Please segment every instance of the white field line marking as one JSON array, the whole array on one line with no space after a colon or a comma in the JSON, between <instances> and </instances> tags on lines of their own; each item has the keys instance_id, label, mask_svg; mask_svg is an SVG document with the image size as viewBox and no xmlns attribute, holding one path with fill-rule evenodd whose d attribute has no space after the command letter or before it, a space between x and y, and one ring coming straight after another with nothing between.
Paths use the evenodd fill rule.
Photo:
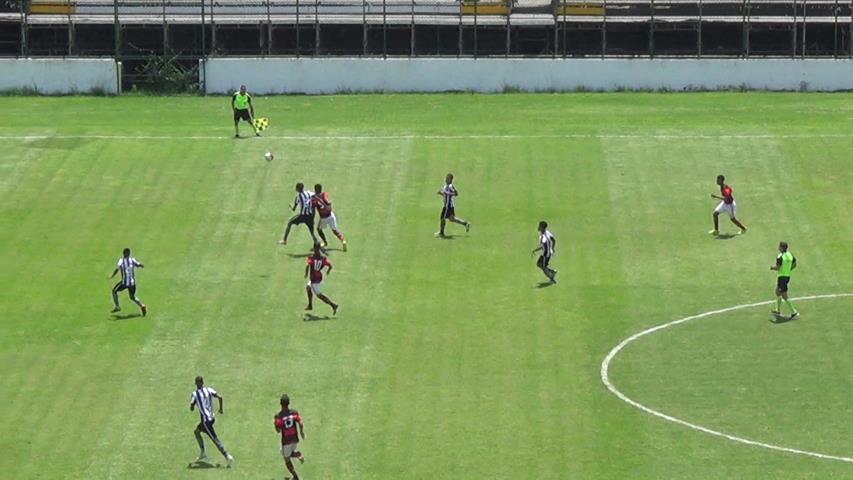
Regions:
<instances>
[{"instance_id":1,"label":"white field line marking","mask_svg":"<svg viewBox=\"0 0 853 480\"><path fill-rule=\"evenodd\" d=\"M772 304L776 301L764 301L749 304L745 304L702 313L673 321L644 330L628 337L611 350L602 362L600 376L602 381L609 391L628 404L656 417L702 432L740 443L772 450L813 457L821 459L853 463L853 458L826 454L770 444L744 438L718 431L671 416L646 406L630 398L615 387L610 381L608 371L611 362L618 353L630 343L644 336L678 325L694 320L737 310ZM842 293L807 296L791 299L799 301L853 296L853 293Z\"/></svg>"},{"instance_id":2,"label":"white field line marking","mask_svg":"<svg viewBox=\"0 0 853 480\"><path fill-rule=\"evenodd\" d=\"M739 139L749 139L834 138L853 138L853 132L833 134L736 134L731 135L693 134L589 134L537 134L529 135L507 134L468 134L464 135L446 134L408 134L386 135L301 135L263 136L262 139L268 139L292 141L341 140L411 140L416 139L439 140L502 139L591 139L595 138L606 139L720 139L724 140ZM71 134L67 135L14 135L0 136L0 140L22 140L26 141L56 139L130 140L234 140L232 136L202 135L174 136L156 135L106 135Z\"/></svg>"}]
</instances>

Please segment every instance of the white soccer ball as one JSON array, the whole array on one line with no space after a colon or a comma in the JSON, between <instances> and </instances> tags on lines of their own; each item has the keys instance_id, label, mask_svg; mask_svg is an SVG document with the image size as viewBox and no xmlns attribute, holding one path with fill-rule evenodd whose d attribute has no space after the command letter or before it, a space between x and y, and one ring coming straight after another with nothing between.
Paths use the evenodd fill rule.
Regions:
<instances>
[{"instance_id":1,"label":"white soccer ball","mask_svg":"<svg viewBox=\"0 0 853 480\"><path fill-rule=\"evenodd\" d=\"M274 159L274 155L270 152L266 152L264 155L265 160L270 161L271 161Z\"/></svg>"}]
</instances>

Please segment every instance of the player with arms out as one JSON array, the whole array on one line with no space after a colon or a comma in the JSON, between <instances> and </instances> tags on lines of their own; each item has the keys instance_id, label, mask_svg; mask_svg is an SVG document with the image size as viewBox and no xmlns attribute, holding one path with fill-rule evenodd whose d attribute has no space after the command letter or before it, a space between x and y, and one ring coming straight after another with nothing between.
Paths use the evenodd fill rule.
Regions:
<instances>
[{"instance_id":1,"label":"player with arms out","mask_svg":"<svg viewBox=\"0 0 853 480\"><path fill-rule=\"evenodd\" d=\"M281 410L274 417L275 430L281 434L281 454L288 470L292 476L293 480L300 480L293 464L290 458L295 458L304 463L304 455L297 450L300 437L304 440L304 429L302 420L298 411L290 408L290 400L288 394L283 394L280 400Z\"/></svg>"},{"instance_id":2,"label":"player with arms out","mask_svg":"<svg viewBox=\"0 0 853 480\"><path fill-rule=\"evenodd\" d=\"M228 468L233 464L234 459L227 451L219 439L214 429L215 418L213 410L212 398L216 398L219 403L218 413L223 415L223 397L213 388L204 386L204 381L202 376L196 376L195 381L196 389L192 392L189 407L191 412L198 406L200 417L200 423L195 427L194 433L200 449L200 454L197 461L203 461L207 458L204 443L201 434L202 431L211 439L226 460Z\"/></svg>"},{"instance_id":3,"label":"player with arms out","mask_svg":"<svg viewBox=\"0 0 853 480\"><path fill-rule=\"evenodd\" d=\"M242 120L247 121L252 127L256 136L261 136L254 124L254 112L251 97L247 92L245 85L241 85L240 90L234 93L231 100L231 105L233 114L235 133L235 138L239 138L239 121Z\"/></svg>"},{"instance_id":4,"label":"player with arms out","mask_svg":"<svg viewBox=\"0 0 853 480\"><path fill-rule=\"evenodd\" d=\"M721 212L727 213L733 223L740 228L739 234L745 233L747 229L736 217L736 203L733 197L733 191L731 187L725 183L725 178L722 174L717 176L716 183L720 188L721 196L711 194L711 198L722 200L715 209L713 215L714 229L708 232L712 235L719 235L719 216Z\"/></svg>"},{"instance_id":5,"label":"player with arms out","mask_svg":"<svg viewBox=\"0 0 853 480\"><path fill-rule=\"evenodd\" d=\"M347 243L342 233L338 228L335 215L332 209L332 204L329 198L328 193L323 191L321 184L315 184L314 188L315 192L312 198L312 203L319 216L317 224L317 233L321 239L321 248L326 247L328 244L324 231L324 227L328 225L334 234L342 243L342 251L347 252Z\"/></svg>"},{"instance_id":6,"label":"player with arms out","mask_svg":"<svg viewBox=\"0 0 853 480\"><path fill-rule=\"evenodd\" d=\"M775 265L771 266L771 270L778 272L777 279L777 286L775 292L777 297L776 302L776 309L770 312L777 316L781 315L781 305L783 301L789 307L792 313L788 319L795 319L799 314L795 307L788 299L788 286L792 272L797 266L796 258L788 250L788 246L787 242L781 241L778 247L779 254L777 255Z\"/></svg>"},{"instance_id":7,"label":"player with arms out","mask_svg":"<svg viewBox=\"0 0 853 480\"><path fill-rule=\"evenodd\" d=\"M340 306L334 302L322 293L320 285L323 279L323 275L322 271L324 267L327 267L326 275L330 274L332 266L327 257L323 255L319 244L315 243L313 255L308 257L305 272L305 278L311 277L306 287L308 302L305 310L309 311L313 309L313 295L315 295L321 300L332 308L334 316Z\"/></svg>"},{"instance_id":8,"label":"player with arms out","mask_svg":"<svg viewBox=\"0 0 853 480\"><path fill-rule=\"evenodd\" d=\"M454 178L453 173L448 173L446 177L445 185L436 193L443 197L443 204L440 216L440 230L435 235L441 238L446 238L445 231L446 220L465 226L466 233L470 230L470 223L465 220L455 216L455 197L459 195L458 191L452 183Z\"/></svg>"},{"instance_id":9,"label":"player with arms out","mask_svg":"<svg viewBox=\"0 0 853 480\"><path fill-rule=\"evenodd\" d=\"M128 290L130 299L140 307L142 316L147 316L147 307L136 296L135 268L145 268L142 264L132 257L130 248L124 248L122 256L119 259L116 267L109 278L113 278L118 272L121 272L121 281L116 284L112 290L112 296L114 308L110 313L115 313L121 311L118 297L118 293L124 290Z\"/></svg>"},{"instance_id":10,"label":"player with arms out","mask_svg":"<svg viewBox=\"0 0 853 480\"><path fill-rule=\"evenodd\" d=\"M304 190L304 184L300 182L296 184L295 189L297 193L291 208L292 211L299 211L287 222L283 237L278 243L282 245L287 245L287 240L292 226L302 224L306 225L312 238L313 243L318 243L314 231L314 208L312 200L312 195Z\"/></svg>"},{"instance_id":11,"label":"player with arms out","mask_svg":"<svg viewBox=\"0 0 853 480\"><path fill-rule=\"evenodd\" d=\"M550 281L553 284L557 283L555 279L557 271L549 267L549 263L555 252L556 240L552 233L548 229L548 224L544 221L540 221L538 226L539 236L539 246L531 252L532 255L541 250L542 253L537 261L537 267L539 267Z\"/></svg>"}]
</instances>

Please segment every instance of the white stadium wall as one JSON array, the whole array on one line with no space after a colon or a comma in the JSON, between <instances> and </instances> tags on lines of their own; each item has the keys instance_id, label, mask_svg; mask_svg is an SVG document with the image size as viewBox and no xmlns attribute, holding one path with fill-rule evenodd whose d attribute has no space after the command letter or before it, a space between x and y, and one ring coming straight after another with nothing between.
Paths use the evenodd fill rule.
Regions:
<instances>
[{"instance_id":1,"label":"white stadium wall","mask_svg":"<svg viewBox=\"0 0 853 480\"><path fill-rule=\"evenodd\" d=\"M98 92L112 94L118 93L118 71L116 62L112 59L0 59L0 91L19 90L34 90L44 94L62 94Z\"/></svg>"},{"instance_id":2,"label":"white stadium wall","mask_svg":"<svg viewBox=\"0 0 853 480\"><path fill-rule=\"evenodd\" d=\"M204 61L201 70L205 92L211 94L232 92L242 84L246 84L251 92L258 94L326 94L342 92L430 92L455 91L500 92L508 89L527 91L568 91L582 89L601 91L620 90L710 90L736 88L767 90L836 91L853 89L853 61L822 59L443 59L275 58L214 58Z\"/></svg>"}]
</instances>

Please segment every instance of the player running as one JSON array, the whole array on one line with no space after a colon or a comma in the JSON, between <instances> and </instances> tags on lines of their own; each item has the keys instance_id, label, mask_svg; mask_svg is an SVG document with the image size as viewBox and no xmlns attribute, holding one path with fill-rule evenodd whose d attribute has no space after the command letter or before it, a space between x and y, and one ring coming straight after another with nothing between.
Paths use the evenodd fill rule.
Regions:
<instances>
[{"instance_id":1,"label":"player running","mask_svg":"<svg viewBox=\"0 0 853 480\"><path fill-rule=\"evenodd\" d=\"M537 260L537 265L549 279L552 284L557 284L555 278L557 271L549 267L549 263L555 252L556 239L551 232L547 229L548 225L546 221L540 221L538 226L539 236L539 246L531 252L532 255L539 251L543 252Z\"/></svg>"},{"instance_id":2,"label":"player running","mask_svg":"<svg viewBox=\"0 0 853 480\"><path fill-rule=\"evenodd\" d=\"M301 417L298 411L289 408L290 400L288 394L283 394L280 400L281 411L274 416L275 431L281 433L281 453L287 468L291 475L293 480L300 480L290 459L295 458L303 464L305 459L303 454L297 450L300 437L304 440L304 429Z\"/></svg>"},{"instance_id":3,"label":"player running","mask_svg":"<svg viewBox=\"0 0 853 480\"><path fill-rule=\"evenodd\" d=\"M124 290L128 290L130 299L140 307L142 316L147 316L147 307L136 296L135 268L145 268L142 264L132 257L130 248L124 248L122 256L119 259L116 267L109 278L113 278L120 270L121 274L121 281L116 284L112 290L112 296L114 308L110 313L115 313L121 311L118 297L118 293Z\"/></svg>"},{"instance_id":4,"label":"player running","mask_svg":"<svg viewBox=\"0 0 853 480\"><path fill-rule=\"evenodd\" d=\"M342 251L347 252L347 243L342 233L338 228L335 215L332 209L332 204L329 198L328 193L323 191L321 184L315 184L314 188L315 192L312 198L312 204L319 216L317 224L317 233L321 239L321 248L326 247L328 244L324 231L324 227L328 225L334 234L342 242Z\"/></svg>"},{"instance_id":5,"label":"player running","mask_svg":"<svg viewBox=\"0 0 853 480\"><path fill-rule=\"evenodd\" d=\"M246 120L252 127L256 136L261 136L254 124L254 111L250 95L247 92L245 85L241 85L239 91L234 93L231 100L231 105L233 114L235 133L235 138L239 138L239 120Z\"/></svg>"},{"instance_id":6,"label":"player running","mask_svg":"<svg viewBox=\"0 0 853 480\"><path fill-rule=\"evenodd\" d=\"M777 281L777 286L775 292L777 297L775 310L770 312L777 316L781 315L781 305L783 301L789 307L792 313L788 319L793 319L799 315L797 310L788 298L788 286L792 271L796 268L797 264L796 258L788 250L788 243L783 241L778 245L779 254L777 255L775 265L771 266L771 270L778 272Z\"/></svg>"},{"instance_id":7,"label":"player running","mask_svg":"<svg viewBox=\"0 0 853 480\"><path fill-rule=\"evenodd\" d=\"M200 417L200 423L195 427L194 433L200 449L200 454L197 460L198 462L203 461L207 458L204 443L201 434L202 431L210 438L224 457L229 468L233 463L234 459L227 451L219 439L214 429L215 418L213 410L212 398L218 399L219 403L219 414L223 414L223 397L213 388L204 386L204 381L202 376L197 376L195 379L196 390L192 392L189 406L191 412L198 406Z\"/></svg>"},{"instance_id":8,"label":"player running","mask_svg":"<svg viewBox=\"0 0 853 480\"><path fill-rule=\"evenodd\" d=\"M327 257L323 255L319 244L315 242L313 255L307 258L307 264L305 270L305 278L308 278L310 273L310 278L306 288L308 303L305 310L309 311L313 309L313 294L325 303L332 307L333 315L337 312L339 305L335 303L325 295L321 291L320 285L323 279L322 268L327 267L326 275L330 274L332 266Z\"/></svg>"},{"instance_id":9,"label":"player running","mask_svg":"<svg viewBox=\"0 0 853 480\"><path fill-rule=\"evenodd\" d=\"M435 234L441 238L446 238L445 233L445 228L446 220L465 226L466 232L470 230L470 223L465 220L455 216L454 201L454 197L460 195L452 183L454 177L452 173L448 173L446 177L446 181L444 186L436 194L443 196L443 204L440 216L440 231Z\"/></svg>"},{"instance_id":10,"label":"player running","mask_svg":"<svg viewBox=\"0 0 853 480\"><path fill-rule=\"evenodd\" d=\"M740 228L739 234L745 233L747 229L736 217L736 203L733 197L733 191L731 187L725 183L725 177L722 175L718 175L716 181L720 188L721 196L711 194L711 198L722 200L715 209L713 215L714 229L708 232L712 235L719 235L719 222L718 218L721 212L726 212L730 218L732 222Z\"/></svg>"},{"instance_id":11,"label":"player running","mask_svg":"<svg viewBox=\"0 0 853 480\"><path fill-rule=\"evenodd\" d=\"M314 231L314 209L312 201L312 195L304 190L304 184L300 182L296 184L296 191L297 193L291 208L292 211L299 209L296 215L289 220L287 224L282 239L278 243L282 245L287 245L287 240L292 226L301 224L305 224L308 229L314 243L318 243Z\"/></svg>"}]
</instances>

